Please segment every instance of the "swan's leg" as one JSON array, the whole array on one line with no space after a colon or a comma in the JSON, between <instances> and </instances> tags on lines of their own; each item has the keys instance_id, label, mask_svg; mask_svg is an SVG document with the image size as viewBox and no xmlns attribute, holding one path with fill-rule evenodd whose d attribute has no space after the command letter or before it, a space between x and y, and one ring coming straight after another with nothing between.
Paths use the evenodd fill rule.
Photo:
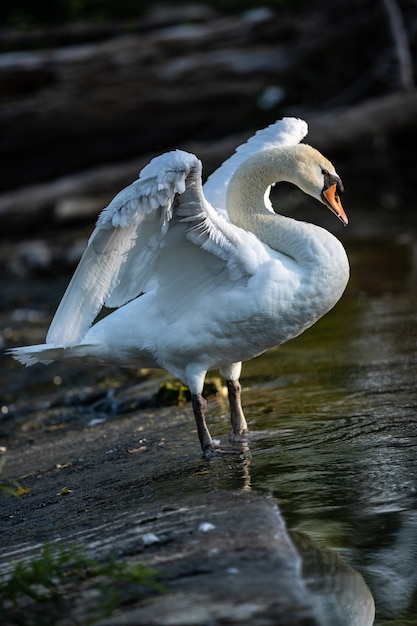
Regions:
<instances>
[{"instance_id":1,"label":"swan's leg","mask_svg":"<svg viewBox=\"0 0 417 626\"><path fill-rule=\"evenodd\" d=\"M241 386L239 381L230 379L226 380L231 414L231 429L229 435L229 441L241 442L247 440L248 426L243 411L241 403Z\"/></svg>"},{"instance_id":2,"label":"swan's leg","mask_svg":"<svg viewBox=\"0 0 417 626\"><path fill-rule=\"evenodd\" d=\"M239 380L242 364L240 363L234 363L229 366L221 369L221 373L226 379L231 416L231 429L229 435L229 441L242 442L247 440L248 426L243 411L241 403L241 386Z\"/></svg>"},{"instance_id":3,"label":"swan's leg","mask_svg":"<svg viewBox=\"0 0 417 626\"><path fill-rule=\"evenodd\" d=\"M215 446L207 426L205 416L207 402L202 395L206 371L201 371L190 365L187 369L185 373L184 379L190 390L191 396L192 406L197 427L198 435L200 443L204 456L209 457L215 454L214 450Z\"/></svg>"},{"instance_id":4,"label":"swan's leg","mask_svg":"<svg viewBox=\"0 0 417 626\"><path fill-rule=\"evenodd\" d=\"M198 434L202 450L205 456L209 456L214 450L214 444L206 423L205 413L207 402L203 397L201 393L191 394L192 406L197 426Z\"/></svg>"}]
</instances>

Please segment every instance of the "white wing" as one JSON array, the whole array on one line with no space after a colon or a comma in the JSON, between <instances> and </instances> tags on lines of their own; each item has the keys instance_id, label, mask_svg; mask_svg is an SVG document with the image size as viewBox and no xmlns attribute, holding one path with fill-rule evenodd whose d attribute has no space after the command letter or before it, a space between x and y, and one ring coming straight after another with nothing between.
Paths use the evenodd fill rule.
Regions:
<instances>
[{"instance_id":1,"label":"white wing","mask_svg":"<svg viewBox=\"0 0 417 626\"><path fill-rule=\"evenodd\" d=\"M227 219L226 202L227 187L232 176L238 166L254 153L273 147L298 144L308 133L308 124L303 120L295 118L284 118L263 129L258 131L245 143L239 146L234 154L228 159L214 172L209 177L204 185L203 189L205 197L216 210Z\"/></svg>"},{"instance_id":2,"label":"white wing","mask_svg":"<svg viewBox=\"0 0 417 626\"><path fill-rule=\"evenodd\" d=\"M158 282L158 262L162 248L187 241L217 258L217 262L209 262L219 274L223 265L227 266L229 278L233 281L252 274L265 251L261 243L252 235L232 226L228 221L225 205L227 186L238 165L255 152L279 145L297 144L307 133L307 123L294 118L285 118L256 133L244 144L210 177L204 186L204 194L210 204L205 201L201 185L201 162L193 155L179 150L156 157L140 172L139 179L120 192L101 213L81 260L54 316L47 335L47 343L69 345L80 341L103 306L118 307L133 299L148 289L151 283ZM191 255L194 263L200 263L193 249ZM182 252L188 254L190 248L182 246ZM202 258L201 265L208 262Z\"/></svg>"},{"instance_id":3,"label":"white wing","mask_svg":"<svg viewBox=\"0 0 417 626\"><path fill-rule=\"evenodd\" d=\"M158 283L158 262L164 246L171 246L180 243L198 247L217 258L216 272L220 271L218 260L228 268L231 279L238 279L252 271L253 259L250 254L241 253L248 247L242 243L238 229L224 220L203 198L201 182L201 163L194 155L178 150L155 158L141 171L139 179L118 194L102 212L78 266L53 319L47 335L47 343L67 346L79 342L88 330L102 306L119 307Z\"/></svg>"}]
</instances>

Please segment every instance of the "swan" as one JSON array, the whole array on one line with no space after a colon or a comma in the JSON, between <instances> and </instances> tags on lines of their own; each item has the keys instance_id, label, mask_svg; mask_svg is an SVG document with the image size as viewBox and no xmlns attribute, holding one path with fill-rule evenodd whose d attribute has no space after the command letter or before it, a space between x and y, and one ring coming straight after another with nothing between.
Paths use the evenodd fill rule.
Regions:
<instances>
[{"instance_id":1,"label":"swan","mask_svg":"<svg viewBox=\"0 0 417 626\"><path fill-rule=\"evenodd\" d=\"M204 456L216 455L217 450L206 423L206 402L202 395L204 381L208 370L219 369L227 384L231 419L230 441L246 441L248 429L241 402L240 376L242 363L300 334L331 309L342 296L349 278L349 266L346 253L339 240L323 228L275 213L269 199L270 187L281 181L288 181L326 206L346 225L348 221L340 200L343 187L333 165L313 147L301 142L307 133L307 122L294 118L284 118L257 133L237 150L202 186L202 164L195 155L181 150L175 150L154 158L142 170L137 180L119 193L101 213L82 257L56 312L48 331L45 344L12 348L11 355L25 365L62 359L139 368L163 368L189 387L199 440ZM116 309L100 321L92 324L103 306Z\"/></svg>"}]
</instances>

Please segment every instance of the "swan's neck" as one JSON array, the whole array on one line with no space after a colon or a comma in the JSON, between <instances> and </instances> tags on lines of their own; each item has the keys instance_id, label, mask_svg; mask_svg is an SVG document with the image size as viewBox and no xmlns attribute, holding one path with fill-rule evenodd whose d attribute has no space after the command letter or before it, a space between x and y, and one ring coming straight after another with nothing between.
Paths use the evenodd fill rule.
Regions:
<instances>
[{"instance_id":1,"label":"swan's neck","mask_svg":"<svg viewBox=\"0 0 417 626\"><path fill-rule=\"evenodd\" d=\"M229 184L227 196L227 209L232 222L255 235L277 253L270 255L272 261L275 257L281 261L275 267L274 279L268 283L269 295L276 293L272 300L278 308L271 318L271 323L275 324L277 344L281 342L282 328L287 328L286 338L295 336L310 326L336 304L345 289L349 276L349 263L342 244L326 230L315 225L298 221L275 213L266 206L264 199L265 193L269 186L280 181L292 182L313 196L318 183L310 180L312 165L307 163L301 151L283 149L267 150L250 158L236 170ZM292 262L282 263L282 255L290 257ZM288 306L281 306L282 294Z\"/></svg>"},{"instance_id":2,"label":"swan's neck","mask_svg":"<svg viewBox=\"0 0 417 626\"><path fill-rule=\"evenodd\" d=\"M303 264L313 261L317 262L318 258L323 254L323 238L339 242L330 233L315 225L298 221L273 212L265 203L265 195L270 186L281 181L291 182L299 187L300 171L299 149L310 148L308 145L284 147L273 150L266 150L245 161L235 172L229 184L227 196L227 209L231 222L244 229L252 232L262 241L275 250L295 259L298 263Z\"/></svg>"}]
</instances>

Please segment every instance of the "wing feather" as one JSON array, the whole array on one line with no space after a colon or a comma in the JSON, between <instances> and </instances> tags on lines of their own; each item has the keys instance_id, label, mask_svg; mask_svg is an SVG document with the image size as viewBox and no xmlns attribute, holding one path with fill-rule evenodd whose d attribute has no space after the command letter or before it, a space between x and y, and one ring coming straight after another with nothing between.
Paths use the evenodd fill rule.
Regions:
<instances>
[{"instance_id":1,"label":"wing feather","mask_svg":"<svg viewBox=\"0 0 417 626\"><path fill-rule=\"evenodd\" d=\"M138 296L152 284L166 282L168 273L158 275L158 262L163 248L189 242L218 259L211 264L219 272L222 266L227 268L231 280L238 280L253 273L263 256L269 254L255 236L234 226L228 221L225 206L227 186L236 168L253 153L273 146L296 144L307 134L307 123L294 118L286 118L258 132L244 144L209 178L204 187L204 196L201 180L201 164L195 155L178 150L154 158L141 172L138 180L120 192L101 213L84 253L52 321L47 336L47 342L67 346L76 344L82 339L103 306L119 307ZM167 254L165 258L175 259L175 255Z\"/></svg>"},{"instance_id":2,"label":"wing feather","mask_svg":"<svg viewBox=\"0 0 417 626\"><path fill-rule=\"evenodd\" d=\"M184 191L186 178L194 168L201 174L201 163L194 155L181 151L174 151L155 158L141 171L139 179L117 194L108 206L102 211L83 255L51 323L47 336L47 342L63 345L70 345L79 342L85 334L103 305L120 306L141 293L152 275L152 265L172 217L172 209L175 196ZM135 271L135 283L131 283L130 276L133 265L143 269Z\"/></svg>"},{"instance_id":3,"label":"wing feather","mask_svg":"<svg viewBox=\"0 0 417 626\"><path fill-rule=\"evenodd\" d=\"M119 307L138 296L150 286L166 280L159 274L158 263L162 248L188 241L222 260L232 278L239 278L248 272L246 255L239 253L244 248L237 228L224 220L204 199L201 180L201 163L194 155L178 150L155 158L141 171L139 179L120 192L101 213L84 253L52 321L47 336L47 343L69 346L78 343L84 336L103 306Z\"/></svg>"},{"instance_id":4,"label":"wing feather","mask_svg":"<svg viewBox=\"0 0 417 626\"><path fill-rule=\"evenodd\" d=\"M135 224L122 230L115 229L105 231L97 230L86 249L56 312L48 331L46 342L66 346L77 342L82 338L101 309L103 305L105 294L111 291L121 266L128 247L134 245Z\"/></svg>"},{"instance_id":5,"label":"wing feather","mask_svg":"<svg viewBox=\"0 0 417 626\"><path fill-rule=\"evenodd\" d=\"M251 233L247 232L232 224L216 211L205 199L201 182L201 178L194 175L191 180L184 194L178 198L178 204L176 208L176 215L182 224L188 225L185 235L187 239L203 250L220 259L224 260L229 273L229 277L232 281L251 276L256 270L262 260L268 258L267 247Z\"/></svg>"},{"instance_id":6,"label":"wing feather","mask_svg":"<svg viewBox=\"0 0 417 626\"><path fill-rule=\"evenodd\" d=\"M267 128L259 130L245 143L239 146L233 155L222 164L207 180L203 188L205 197L215 209L227 219L226 202L227 187L232 176L238 166L254 153L270 148L278 146L298 144L308 133L308 125L304 120L286 117L268 126Z\"/></svg>"}]
</instances>

